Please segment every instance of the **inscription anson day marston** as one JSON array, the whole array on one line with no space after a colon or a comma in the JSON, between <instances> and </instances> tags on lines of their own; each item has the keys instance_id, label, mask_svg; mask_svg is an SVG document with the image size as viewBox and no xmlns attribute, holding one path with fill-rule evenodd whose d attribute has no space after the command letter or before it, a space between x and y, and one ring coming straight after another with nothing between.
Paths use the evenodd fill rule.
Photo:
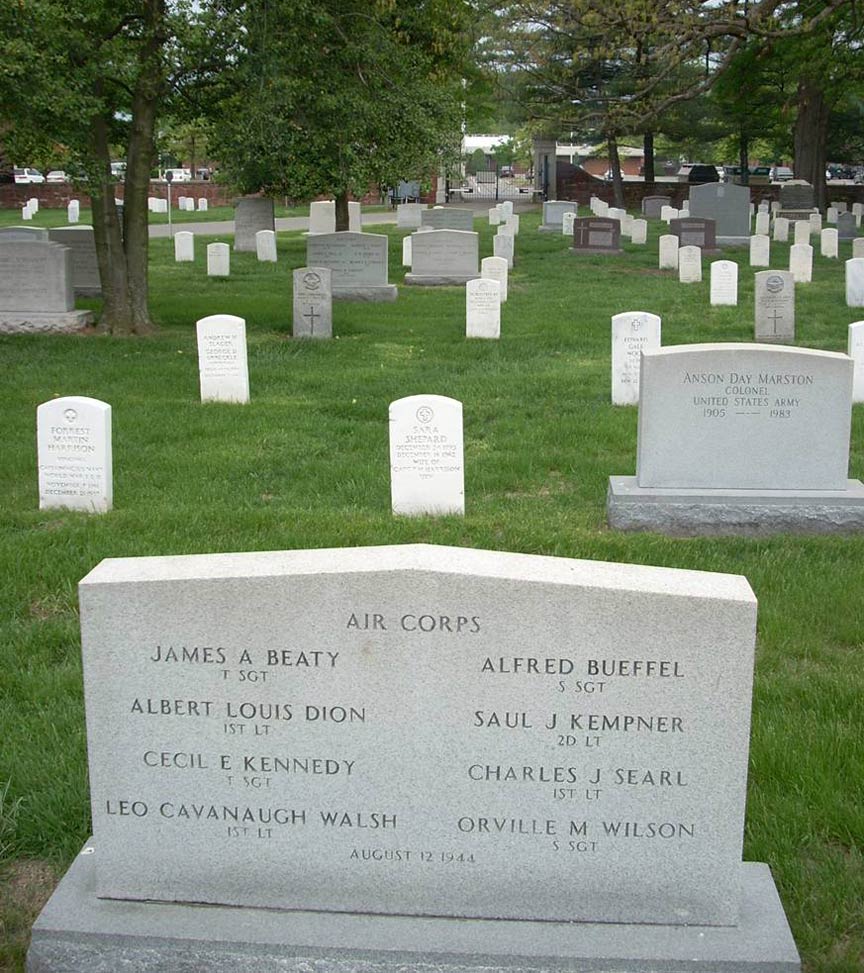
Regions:
<instances>
[{"instance_id":1,"label":"inscription anson day marston","mask_svg":"<svg viewBox=\"0 0 864 973\"><path fill-rule=\"evenodd\" d=\"M449 548L403 547L104 560L80 585L97 895L111 898L218 903L291 909L617 922L735 925L738 915L756 604L746 580L733 576Z\"/></svg>"}]
</instances>

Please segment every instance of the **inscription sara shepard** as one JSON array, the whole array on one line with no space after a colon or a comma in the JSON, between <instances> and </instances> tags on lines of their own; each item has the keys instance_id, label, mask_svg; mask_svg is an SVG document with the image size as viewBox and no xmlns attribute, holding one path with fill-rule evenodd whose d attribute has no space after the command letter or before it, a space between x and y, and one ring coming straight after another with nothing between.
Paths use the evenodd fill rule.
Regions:
<instances>
[{"instance_id":1,"label":"inscription sara shepard","mask_svg":"<svg viewBox=\"0 0 864 973\"><path fill-rule=\"evenodd\" d=\"M107 560L81 584L82 628L98 894L106 897L409 914L720 924L736 923L746 774L755 600L743 578L447 548L411 547Z\"/></svg>"}]
</instances>

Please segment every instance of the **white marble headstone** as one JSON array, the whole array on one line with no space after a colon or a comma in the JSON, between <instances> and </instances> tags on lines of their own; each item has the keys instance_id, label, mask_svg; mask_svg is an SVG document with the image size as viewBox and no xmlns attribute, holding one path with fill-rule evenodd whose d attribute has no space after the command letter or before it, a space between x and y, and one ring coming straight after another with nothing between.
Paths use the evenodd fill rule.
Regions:
<instances>
[{"instance_id":1,"label":"white marble headstone","mask_svg":"<svg viewBox=\"0 0 864 973\"><path fill-rule=\"evenodd\" d=\"M410 268L412 265L412 245L411 234L404 236L402 243L402 266Z\"/></svg>"},{"instance_id":2,"label":"white marble headstone","mask_svg":"<svg viewBox=\"0 0 864 973\"><path fill-rule=\"evenodd\" d=\"M465 514L462 402L444 396L421 394L400 399L391 403L389 411L389 428L392 512L397 515L424 515Z\"/></svg>"},{"instance_id":3,"label":"white marble headstone","mask_svg":"<svg viewBox=\"0 0 864 973\"><path fill-rule=\"evenodd\" d=\"M194 261L194 233L189 231L180 231L175 234L174 239L175 262L190 262Z\"/></svg>"},{"instance_id":4,"label":"white marble headstone","mask_svg":"<svg viewBox=\"0 0 864 973\"><path fill-rule=\"evenodd\" d=\"M820 236L820 253L822 257L831 258L838 258L839 251L838 232L835 227L822 229Z\"/></svg>"},{"instance_id":5,"label":"white marble headstone","mask_svg":"<svg viewBox=\"0 0 864 973\"><path fill-rule=\"evenodd\" d=\"M864 320L849 324L848 335L847 353L854 361L853 383L852 402L857 403L864 403Z\"/></svg>"},{"instance_id":6,"label":"white marble headstone","mask_svg":"<svg viewBox=\"0 0 864 973\"><path fill-rule=\"evenodd\" d=\"M661 344L661 317L649 312L635 311L616 314L611 318L611 377L612 405L638 405L639 397L639 383L641 355L643 351L659 349Z\"/></svg>"},{"instance_id":7,"label":"white marble headstone","mask_svg":"<svg viewBox=\"0 0 864 973\"><path fill-rule=\"evenodd\" d=\"M573 228L574 222L577 217L576 212L564 212L562 219L562 235L566 237L572 237L573 233Z\"/></svg>"},{"instance_id":8,"label":"white marble headstone","mask_svg":"<svg viewBox=\"0 0 864 973\"><path fill-rule=\"evenodd\" d=\"M78 224L80 217L80 204L78 200L71 200L67 206L67 222L70 224Z\"/></svg>"},{"instance_id":9,"label":"white marble headstone","mask_svg":"<svg viewBox=\"0 0 864 973\"><path fill-rule=\"evenodd\" d=\"M335 201L330 200L328 201L315 201L310 203L309 218L309 234L326 234L335 232L336 219L335 218Z\"/></svg>"},{"instance_id":10,"label":"white marble headstone","mask_svg":"<svg viewBox=\"0 0 864 973\"><path fill-rule=\"evenodd\" d=\"M498 234L493 238L493 252L495 256L501 257L507 260L509 269L513 269L515 257L514 236Z\"/></svg>"},{"instance_id":11,"label":"white marble headstone","mask_svg":"<svg viewBox=\"0 0 864 973\"><path fill-rule=\"evenodd\" d=\"M853 258L864 257L864 237L857 237L852 242L852 254Z\"/></svg>"},{"instance_id":12,"label":"white marble headstone","mask_svg":"<svg viewBox=\"0 0 864 973\"><path fill-rule=\"evenodd\" d=\"M864 258L855 258L845 261L846 304L850 307L864 307Z\"/></svg>"},{"instance_id":13,"label":"white marble headstone","mask_svg":"<svg viewBox=\"0 0 864 973\"><path fill-rule=\"evenodd\" d=\"M220 276L227 277L230 273L230 245L223 243L212 243L207 246L207 272L208 276Z\"/></svg>"},{"instance_id":14,"label":"white marble headstone","mask_svg":"<svg viewBox=\"0 0 864 973\"><path fill-rule=\"evenodd\" d=\"M766 267L770 266L770 237L766 235L758 235L750 237L750 267Z\"/></svg>"},{"instance_id":15,"label":"white marble headstone","mask_svg":"<svg viewBox=\"0 0 864 973\"><path fill-rule=\"evenodd\" d=\"M812 228L810 221L796 220L794 226L794 244L809 244Z\"/></svg>"},{"instance_id":16,"label":"white marble headstone","mask_svg":"<svg viewBox=\"0 0 864 973\"><path fill-rule=\"evenodd\" d=\"M795 337L795 283L791 272L770 270L756 273L754 277L755 287L755 341L765 343L792 343Z\"/></svg>"},{"instance_id":17,"label":"white marble headstone","mask_svg":"<svg viewBox=\"0 0 864 973\"><path fill-rule=\"evenodd\" d=\"M248 374L245 319L232 315L216 314L199 320L196 324L201 402L211 401L241 403L249 403L249 379Z\"/></svg>"},{"instance_id":18,"label":"white marble headstone","mask_svg":"<svg viewBox=\"0 0 864 973\"><path fill-rule=\"evenodd\" d=\"M257 260L263 262L277 262L276 233L271 230L260 230L255 233Z\"/></svg>"},{"instance_id":19,"label":"white marble headstone","mask_svg":"<svg viewBox=\"0 0 864 973\"><path fill-rule=\"evenodd\" d=\"M647 220L639 218L633 218L629 226L631 242L636 245L644 245L647 241Z\"/></svg>"},{"instance_id":20,"label":"white marble headstone","mask_svg":"<svg viewBox=\"0 0 864 973\"><path fill-rule=\"evenodd\" d=\"M197 208L199 212L207 212L209 209L209 203L207 198L199 198L197 202Z\"/></svg>"},{"instance_id":21,"label":"white marble headstone","mask_svg":"<svg viewBox=\"0 0 864 973\"><path fill-rule=\"evenodd\" d=\"M738 302L738 263L728 260L721 260L710 263L710 305L715 306L722 306L727 305L736 306Z\"/></svg>"},{"instance_id":22,"label":"white marble headstone","mask_svg":"<svg viewBox=\"0 0 864 973\"><path fill-rule=\"evenodd\" d=\"M809 217L809 222L812 234L819 234L822 229L822 218L821 213L812 213Z\"/></svg>"},{"instance_id":23,"label":"white marble headstone","mask_svg":"<svg viewBox=\"0 0 864 973\"><path fill-rule=\"evenodd\" d=\"M770 227L770 216L767 209L763 211L760 206L760 211L756 214L755 229L755 235L765 235L769 233Z\"/></svg>"},{"instance_id":24,"label":"white marble headstone","mask_svg":"<svg viewBox=\"0 0 864 973\"><path fill-rule=\"evenodd\" d=\"M498 226L501 222L501 213L499 208L497 205L488 210L488 224L491 226Z\"/></svg>"},{"instance_id":25,"label":"white marble headstone","mask_svg":"<svg viewBox=\"0 0 864 973\"><path fill-rule=\"evenodd\" d=\"M113 503L112 439L111 405L93 398L78 396L66 396L43 403L37 408L37 436L39 499L39 509L63 508L99 513L110 511Z\"/></svg>"},{"instance_id":26,"label":"white marble headstone","mask_svg":"<svg viewBox=\"0 0 864 973\"><path fill-rule=\"evenodd\" d=\"M659 269L674 270L678 270L679 239L677 235L673 234L662 234L659 239Z\"/></svg>"},{"instance_id":27,"label":"white marble headstone","mask_svg":"<svg viewBox=\"0 0 864 973\"><path fill-rule=\"evenodd\" d=\"M498 281L500 288L500 300L502 304L507 301L509 276L509 267L505 258L493 256L482 259L480 269L481 277Z\"/></svg>"},{"instance_id":28,"label":"white marble headstone","mask_svg":"<svg viewBox=\"0 0 864 973\"><path fill-rule=\"evenodd\" d=\"M777 216L774 221L773 230L773 238L775 242L788 242L789 236L789 219L784 217Z\"/></svg>"},{"instance_id":29,"label":"white marble headstone","mask_svg":"<svg viewBox=\"0 0 864 973\"><path fill-rule=\"evenodd\" d=\"M500 325L501 291L499 281L488 278L481 277L466 282L466 338L500 339Z\"/></svg>"},{"instance_id":30,"label":"white marble headstone","mask_svg":"<svg viewBox=\"0 0 864 973\"><path fill-rule=\"evenodd\" d=\"M694 246L679 247L678 258L679 281L682 283L688 283L701 282L702 278L702 252L700 247Z\"/></svg>"},{"instance_id":31,"label":"white marble headstone","mask_svg":"<svg viewBox=\"0 0 864 973\"><path fill-rule=\"evenodd\" d=\"M796 244L790 247L789 269L796 283L809 283L812 279L813 247L808 244Z\"/></svg>"},{"instance_id":32,"label":"white marble headstone","mask_svg":"<svg viewBox=\"0 0 864 973\"><path fill-rule=\"evenodd\" d=\"M332 338L332 274L330 268L312 267L304 267L293 270L293 338Z\"/></svg>"}]
</instances>

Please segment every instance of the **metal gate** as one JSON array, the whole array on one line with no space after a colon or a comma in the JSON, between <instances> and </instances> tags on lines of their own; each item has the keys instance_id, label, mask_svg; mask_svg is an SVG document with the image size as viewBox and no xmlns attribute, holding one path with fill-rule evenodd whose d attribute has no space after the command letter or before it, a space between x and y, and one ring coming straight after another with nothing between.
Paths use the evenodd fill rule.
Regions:
<instances>
[{"instance_id":1,"label":"metal gate","mask_svg":"<svg viewBox=\"0 0 864 973\"><path fill-rule=\"evenodd\" d=\"M481 170L472 175L466 175L462 187L463 198L487 199L494 201L505 199L521 199L530 201L538 195L534 189L533 172L518 172L507 166L503 166L499 169Z\"/></svg>"}]
</instances>

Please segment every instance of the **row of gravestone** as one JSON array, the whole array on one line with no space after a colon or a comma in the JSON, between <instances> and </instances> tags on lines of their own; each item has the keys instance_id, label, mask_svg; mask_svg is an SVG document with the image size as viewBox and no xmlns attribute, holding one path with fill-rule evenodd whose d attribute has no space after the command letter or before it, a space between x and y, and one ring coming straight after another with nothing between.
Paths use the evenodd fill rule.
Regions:
<instances>
[{"instance_id":1,"label":"row of gravestone","mask_svg":"<svg viewBox=\"0 0 864 973\"><path fill-rule=\"evenodd\" d=\"M763 345L725 344L660 348L660 317L644 312L628 312L612 318L612 402L640 405L636 476L610 479L609 523L626 529L723 526L742 530L757 524L774 529L820 530L864 528L864 489L858 481L847 481L852 395L864 397L864 321L849 326L849 355ZM397 514L464 513L461 403L437 396L417 396L395 403L390 417L393 512ZM91 399L72 397L46 402L38 409L39 508L64 507L102 512L112 508L110 407ZM249 387L244 321L229 315L216 315L197 322L201 401L249 402ZM497 293L497 281L480 281Z\"/></svg>"}]
</instances>

